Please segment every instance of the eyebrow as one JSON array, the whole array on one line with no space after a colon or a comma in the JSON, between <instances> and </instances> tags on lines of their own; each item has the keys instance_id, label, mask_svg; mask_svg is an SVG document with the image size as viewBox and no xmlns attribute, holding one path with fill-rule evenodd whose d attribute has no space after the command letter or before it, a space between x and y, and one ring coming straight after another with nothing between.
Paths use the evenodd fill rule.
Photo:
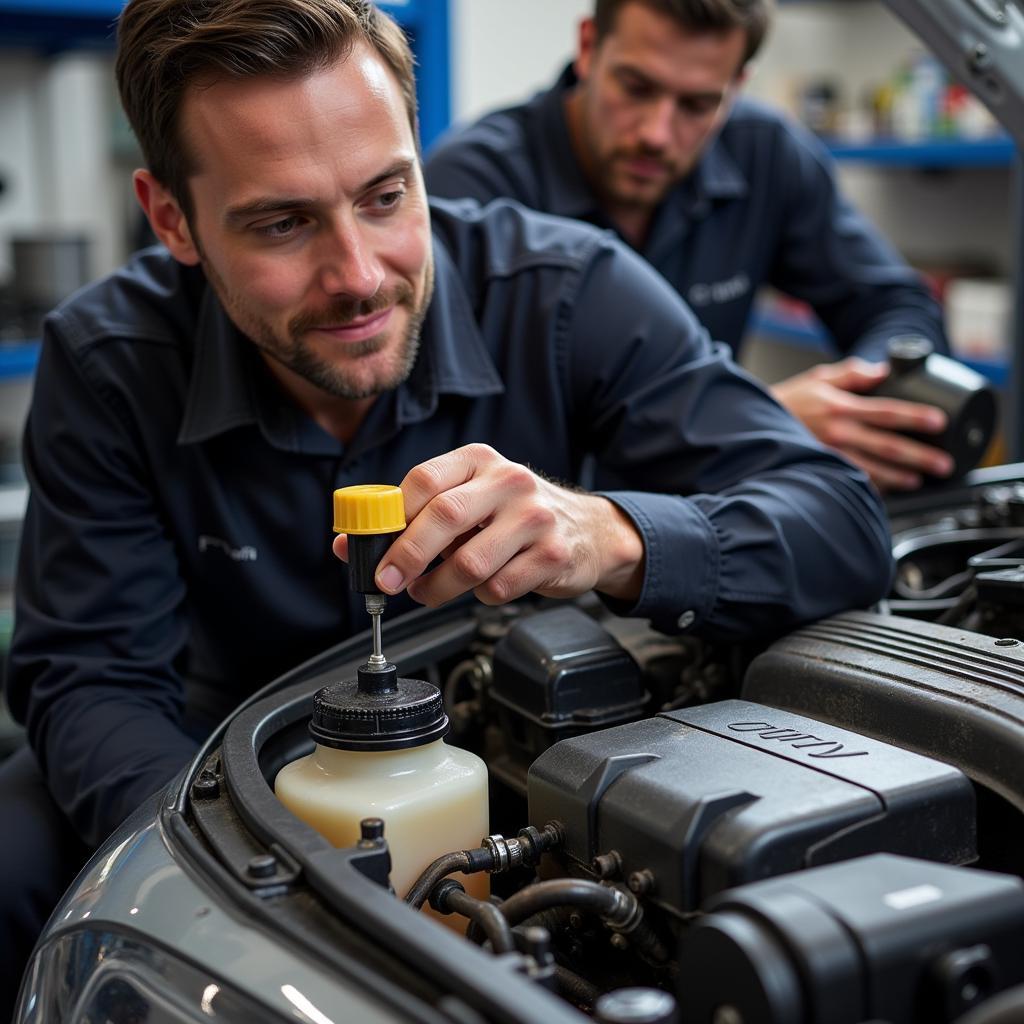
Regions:
<instances>
[{"instance_id":1,"label":"eyebrow","mask_svg":"<svg viewBox=\"0 0 1024 1024\"><path fill-rule=\"evenodd\" d=\"M658 80L652 78L641 69L629 64L622 64L615 71L621 76L627 76L636 79L646 87L652 88L664 93L674 92ZM727 90L700 90L698 91L689 91L675 94L677 99L683 99L687 101L702 100L713 100L721 102L724 98Z\"/></svg>"},{"instance_id":2,"label":"eyebrow","mask_svg":"<svg viewBox=\"0 0 1024 1024\"><path fill-rule=\"evenodd\" d=\"M286 210L293 211L301 211L311 209L319 205L319 200L306 196L264 196L228 209L224 216L225 223L231 226L236 226L249 218ZM414 159L405 159L395 163L360 186L356 192L361 193L369 191L390 178L409 173L415 165Z\"/></svg>"}]
</instances>

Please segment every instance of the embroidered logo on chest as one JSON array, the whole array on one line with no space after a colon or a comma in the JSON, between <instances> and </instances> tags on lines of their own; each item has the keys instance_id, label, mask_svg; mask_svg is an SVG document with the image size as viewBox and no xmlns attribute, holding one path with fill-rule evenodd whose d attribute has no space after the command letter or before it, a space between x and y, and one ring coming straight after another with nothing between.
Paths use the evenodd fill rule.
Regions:
<instances>
[{"instance_id":1,"label":"embroidered logo on chest","mask_svg":"<svg viewBox=\"0 0 1024 1024\"><path fill-rule=\"evenodd\" d=\"M725 303L739 298L749 292L751 286L749 276L743 271L723 280L714 282L698 282L691 285L686 294L688 302L693 306L702 306Z\"/></svg>"},{"instance_id":2,"label":"embroidered logo on chest","mask_svg":"<svg viewBox=\"0 0 1024 1024\"><path fill-rule=\"evenodd\" d=\"M212 551L219 551L232 560L238 562L255 562L258 557L257 549L252 546L233 547L224 539L209 535L203 534L198 537L198 550L202 554Z\"/></svg>"}]
</instances>

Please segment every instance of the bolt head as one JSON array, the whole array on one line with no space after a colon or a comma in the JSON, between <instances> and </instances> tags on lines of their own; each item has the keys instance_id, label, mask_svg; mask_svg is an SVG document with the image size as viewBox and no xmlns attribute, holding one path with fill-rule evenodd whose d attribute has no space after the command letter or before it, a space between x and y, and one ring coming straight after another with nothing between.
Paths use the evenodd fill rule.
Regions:
<instances>
[{"instance_id":1,"label":"bolt head","mask_svg":"<svg viewBox=\"0 0 1024 1024\"><path fill-rule=\"evenodd\" d=\"M247 867L248 874L252 877L261 879L271 877L277 872L277 860L272 854L261 854L253 857L249 860Z\"/></svg>"},{"instance_id":2,"label":"bolt head","mask_svg":"<svg viewBox=\"0 0 1024 1024\"><path fill-rule=\"evenodd\" d=\"M371 817L360 820L361 839L365 841L373 841L383 838L385 825L383 819L376 817Z\"/></svg>"}]
</instances>

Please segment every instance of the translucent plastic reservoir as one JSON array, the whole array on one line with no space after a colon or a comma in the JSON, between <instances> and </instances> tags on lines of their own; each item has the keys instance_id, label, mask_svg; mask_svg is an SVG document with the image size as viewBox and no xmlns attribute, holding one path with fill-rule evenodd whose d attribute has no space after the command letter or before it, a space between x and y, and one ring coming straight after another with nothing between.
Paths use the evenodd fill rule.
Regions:
<instances>
[{"instance_id":1,"label":"translucent plastic reservoir","mask_svg":"<svg viewBox=\"0 0 1024 1024\"><path fill-rule=\"evenodd\" d=\"M403 897L427 865L443 854L478 846L488 831L487 769L480 757L437 740L414 748L380 751L356 751L331 748L318 744L312 753L283 767L275 780L275 794L296 815L338 847L352 846L360 839L360 821L370 816L383 819L392 861L391 882L398 896ZM490 891L486 873L456 876L470 894L485 899ZM465 919L454 915L442 920L463 931Z\"/></svg>"}]
</instances>

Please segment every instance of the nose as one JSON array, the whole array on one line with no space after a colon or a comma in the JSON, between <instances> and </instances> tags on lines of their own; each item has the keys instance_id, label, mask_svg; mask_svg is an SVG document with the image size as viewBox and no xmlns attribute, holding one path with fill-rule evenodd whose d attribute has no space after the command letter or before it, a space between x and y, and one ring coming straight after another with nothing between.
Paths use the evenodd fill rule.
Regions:
<instances>
[{"instance_id":1,"label":"nose","mask_svg":"<svg viewBox=\"0 0 1024 1024\"><path fill-rule=\"evenodd\" d=\"M360 300L372 298L380 289L384 281L384 268L374 248L364 236L358 223L337 225L331 232L326 234L320 266L320 283L326 294Z\"/></svg>"},{"instance_id":2,"label":"nose","mask_svg":"<svg viewBox=\"0 0 1024 1024\"><path fill-rule=\"evenodd\" d=\"M640 139L647 148L660 151L668 149L671 143L673 134L675 113L675 103L672 96L664 96L646 107L640 126Z\"/></svg>"}]
</instances>

